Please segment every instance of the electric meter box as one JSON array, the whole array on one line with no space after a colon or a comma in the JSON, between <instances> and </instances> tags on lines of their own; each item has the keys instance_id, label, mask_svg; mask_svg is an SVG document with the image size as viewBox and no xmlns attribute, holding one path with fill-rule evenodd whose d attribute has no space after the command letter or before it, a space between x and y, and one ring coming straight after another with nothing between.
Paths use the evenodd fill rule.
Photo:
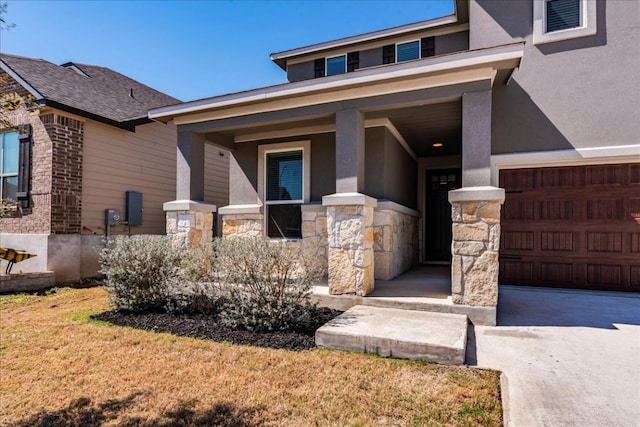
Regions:
<instances>
[{"instance_id":1,"label":"electric meter box","mask_svg":"<svg viewBox=\"0 0 640 427\"><path fill-rule=\"evenodd\" d=\"M126 191L126 221L129 226L142 226L142 216L143 212L142 201L142 193L135 191Z\"/></svg>"}]
</instances>

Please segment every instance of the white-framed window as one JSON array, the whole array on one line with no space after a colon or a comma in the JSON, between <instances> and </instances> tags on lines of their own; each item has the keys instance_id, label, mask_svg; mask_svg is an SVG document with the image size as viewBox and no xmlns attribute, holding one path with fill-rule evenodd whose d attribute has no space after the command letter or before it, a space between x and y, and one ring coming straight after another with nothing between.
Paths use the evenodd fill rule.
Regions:
<instances>
[{"instance_id":1,"label":"white-framed window","mask_svg":"<svg viewBox=\"0 0 640 427\"><path fill-rule=\"evenodd\" d=\"M301 205L309 201L310 195L310 140L284 143L259 145L258 179L259 195L264 205L265 227L265 234L271 238L294 239L301 239Z\"/></svg>"},{"instance_id":2,"label":"white-framed window","mask_svg":"<svg viewBox=\"0 0 640 427\"><path fill-rule=\"evenodd\" d=\"M418 59L420 59L421 55L421 51L420 40L412 41L401 43L396 44L396 62L398 63Z\"/></svg>"},{"instance_id":3,"label":"white-framed window","mask_svg":"<svg viewBox=\"0 0 640 427\"><path fill-rule=\"evenodd\" d=\"M597 4L596 0L533 0L533 14L534 18L533 33L533 40L534 44L540 44L588 36L596 34L597 30L596 22L597 8Z\"/></svg>"},{"instance_id":4,"label":"white-framed window","mask_svg":"<svg viewBox=\"0 0 640 427\"><path fill-rule=\"evenodd\" d=\"M0 132L0 198L9 198L15 201L18 184L19 154L19 139L18 132Z\"/></svg>"},{"instance_id":5,"label":"white-framed window","mask_svg":"<svg viewBox=\"0 0 640 427\"><path fill-rule=\"evenodd\" d=\"M326 76L329 76L346 73L347 69L347 62L346 55L340 55L338 56L330 57L326 58L325 71L326 69Z\"/></svg>"}]
</instances>

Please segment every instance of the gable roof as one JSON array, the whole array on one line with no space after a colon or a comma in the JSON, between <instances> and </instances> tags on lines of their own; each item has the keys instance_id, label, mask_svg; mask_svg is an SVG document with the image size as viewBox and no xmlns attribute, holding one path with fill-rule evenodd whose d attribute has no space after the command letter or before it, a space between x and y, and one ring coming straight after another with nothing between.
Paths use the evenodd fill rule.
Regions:
<instances>
[{"instance_id":1,"label":"gable roof","mask_svg":"<svg viewBox=\"0 0 640 427\"><path fill-rule=\"evenodd\" d=\"M147 114L150 109L178 103L179 100L149 87L111 69L104 67L70 62L62 65L57 65L42 59L35 59L1 53L0 58L0 67L28 90L40 105L46 105L128 130L135 130L136 125L149 122Z\"/></svg>"}]
</instances>

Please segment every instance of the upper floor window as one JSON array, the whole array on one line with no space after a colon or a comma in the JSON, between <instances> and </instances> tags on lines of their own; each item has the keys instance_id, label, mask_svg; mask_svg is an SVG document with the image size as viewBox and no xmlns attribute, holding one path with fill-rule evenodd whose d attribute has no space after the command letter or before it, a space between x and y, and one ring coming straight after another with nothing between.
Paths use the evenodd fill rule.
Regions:
<instances>
[{"instance_id":1,"label":"upper floor window","mask_svg":"<svg viewBox=\"0 0 640 427\"><path fill-rule=\"evenodd\" d=\"M539 44L587 36L596 34L596 10L597 5L595 0L534 0L533 4L534 24L533 38L534 44Z\"/></svg>"},{"instance_id":2,"label":"upper floor window","mask_svg":"<svg viewBox=\"0 0 640 427\"><path fill-rule=\"evenodd\" d=\"M396 44L396 62L403 62L420 58L420 40L411 41L411 42Z\"/></svg>"},{"instance_id":3,"label":"upper floor window","mask_svg":"<svg viewBox=\"0 0 640 427\"><path fill-rule=\"evenodd\" d=\"M15 201L17 192L18 182L19 156L19 138L17 132L4 132L0 134L0 198L9 198Z\"/></svg>"},{"instance_id":4,"label":"upper floor window","mask_svg":"<svg viewBox=\"0 0 640 427\"><path fill-rule=\"evenodd\" d=\"M346 55L337 56L326 58L326 75L329 76L334 75L341 74L346 72L346 63L347 65Z\"/></svg>"},{"instance_id":5,"label":"upper floor window","mask_svg":"<svg viewBox=\"0 0 640 427\"><path fill-rule=\"evenodd\" d=\"M302 238L301 227L302 222L301 211L301 205L309 200L310 179L309 160L309 153L310 145L309 140L291 143L273 144L259 146L259 184L264 202L264 208L267 236L273 238Z\"/></svg>"},{"instance_id":6,"label":"upper floor window","mask_svg":"<svg viewBox=\"0 0 640 427\"><path fill-rule=\"evenodd\" d=\"M431 36L432 37L425 37L418 40L383 46L382 49L382 64L398 63L428 57L435 56L435 37Z\"/></svg>"}]
</instances>

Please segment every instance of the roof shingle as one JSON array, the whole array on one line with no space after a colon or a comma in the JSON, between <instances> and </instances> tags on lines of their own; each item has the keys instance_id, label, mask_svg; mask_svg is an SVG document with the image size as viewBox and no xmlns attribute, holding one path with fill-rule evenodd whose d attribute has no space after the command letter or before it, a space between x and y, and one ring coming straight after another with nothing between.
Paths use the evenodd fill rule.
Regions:
<instances>
[{"instance_id":1,"label":"roof shingle","mask_svg":"<svg viewBox=\"0 0 640 427\"><path fill-rule=\"evenodd\" d=\"M0 60L22 79L40 93L46 101L52 101L112 121L122 123L146 119L148 110L181 102L179 100L149 87L109 68L85 64L71 63L57 65L42 59L35 59L12 55L0 54ZM72 66L74 66L86 75L77 72Z\"/></svg>"}]
</instances>

